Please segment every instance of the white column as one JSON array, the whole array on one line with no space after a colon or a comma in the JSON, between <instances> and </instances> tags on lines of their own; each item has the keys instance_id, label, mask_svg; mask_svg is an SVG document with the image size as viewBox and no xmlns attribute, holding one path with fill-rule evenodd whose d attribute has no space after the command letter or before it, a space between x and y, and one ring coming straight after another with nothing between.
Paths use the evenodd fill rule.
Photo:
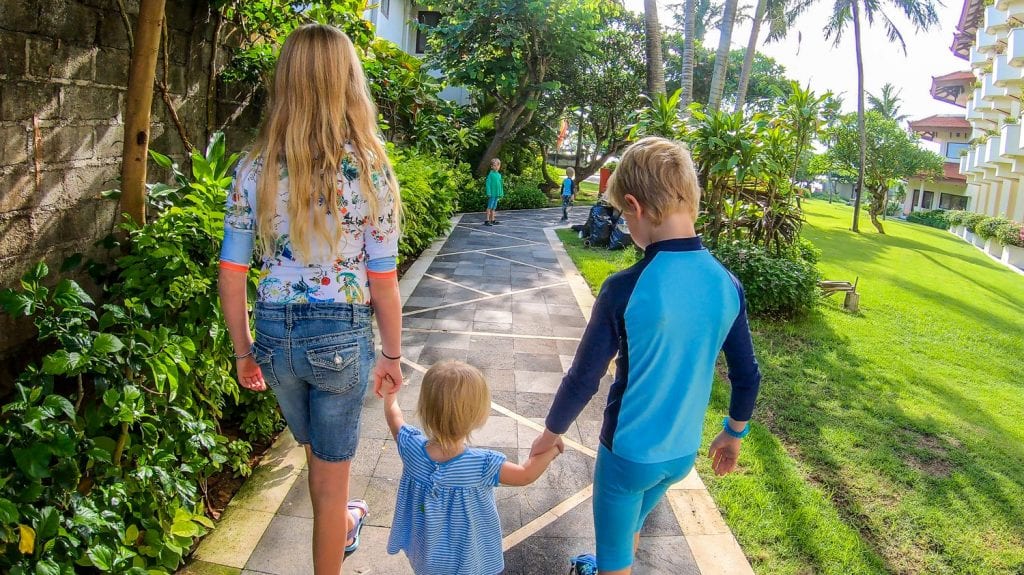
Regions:
<instances>
[{"instance_id":1,"label":"white column","mask_svg":"<svg viewBox=\"0 0 1024 575\"><path fill-rule=\"evenodd\" d=\"M1016 188L1015 183L1011 180L1004 180L1002 192L997 211L994 215L999 216L1008 216L1009 199L1011 195L1016 192Z\"/></svg>"}]
</instances>

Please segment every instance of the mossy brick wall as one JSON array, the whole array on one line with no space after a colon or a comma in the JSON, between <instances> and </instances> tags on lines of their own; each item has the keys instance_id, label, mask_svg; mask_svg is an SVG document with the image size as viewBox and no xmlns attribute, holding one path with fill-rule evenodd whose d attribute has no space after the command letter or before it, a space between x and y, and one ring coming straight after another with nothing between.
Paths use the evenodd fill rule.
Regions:
<instances>
[{"instance_id":1,"label":"mossy brick wall","mask_svg":"<svg viewBox=\"0 0 1024 575\"><path fill-rule=\"evenodd\" d=\"M123 139L124 105L130 55L128 34L117 0L0 0L0 288L13 285L28 266L43 259L55 271L71 253L103 258L106 254L92 244L113 230L118 219L117 204L99 197L101 191L118 187ZM214 129L224 129L233 148L248 141L258 120L258 111L243 94L232 94L222 85L213 101L207 99L215 22L206 0L168 0L167 5L167 82L172 102L191 142L202 149L209 135L207 114L212 112ZM30 322L13 320L0 312L0 396L6 390L25 341L33 336ZM151 148L184 160L184 146L158 89L154 94ZM215 67L221 68L229 57L230 33L223 27ZM125 13L134 29L138 8L138 0L124 0ZM157 78L164 78L163 56L157 64ZM153 172L151 180L167 176Z\"/></svg>"}]
</instances>

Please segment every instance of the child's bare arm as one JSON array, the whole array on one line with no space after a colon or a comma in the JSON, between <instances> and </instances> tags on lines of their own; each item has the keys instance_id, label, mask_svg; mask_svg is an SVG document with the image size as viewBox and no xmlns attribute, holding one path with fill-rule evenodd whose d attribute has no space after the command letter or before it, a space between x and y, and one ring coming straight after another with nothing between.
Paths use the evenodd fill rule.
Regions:
<instances>
[{"instance_id":1,"label":"child's bare arm","mask_svg":"<svg viewBox=\"0 0 1024 575\"><path fill-rule=\"evenodd\" d=\"M530 456L524 464L517 464L506 461L501 467L499 478L501 484L513 486L523 486L531 484L542 475L552 461L559 455L560 451L557 446L539 454Z\"/></svg>"},{"instance_id":2,"label":"child's bare arm","mask_svg":"<svg viewBox=\"0 0 1024 575\"><path fill-rule=\"evenodd\" d=\"M392 382L390 388L386 387L389 385L386 381L383 390L384 394L384 405L385 417L392 435L396 440L399 432L404 423L404 416L398 404L397 399L398 392L396 387Z\"/></svg>"}]
</instances>

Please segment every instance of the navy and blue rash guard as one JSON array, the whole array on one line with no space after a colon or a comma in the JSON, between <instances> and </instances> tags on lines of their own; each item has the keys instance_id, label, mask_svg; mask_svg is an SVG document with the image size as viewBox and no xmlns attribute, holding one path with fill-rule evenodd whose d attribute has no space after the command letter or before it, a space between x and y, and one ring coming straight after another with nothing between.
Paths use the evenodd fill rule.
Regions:
<instances>
[{"instance_id":1,"label":"navy and blue rash guard","mask_svg":"<svg viewBox=\"0 0 1024 575\"><path fill-rule=\"evenodd\" d=\"M596 392L611 359L617 355L615 380L609 392L600 440L613 454L638 463L658 463L690 455L699 450L705 413L709 402L715 365L720 350L725 352L732 389L729 413L734 420L745 421L751 418L761 378L753 350L742 287L737 279L703 247L699 237L664 240L647 246L643 259L631 267L609 277L603 284L573 363L560 385L545 424L554 433L564 433Z\"/></svg>"}]
</instances>

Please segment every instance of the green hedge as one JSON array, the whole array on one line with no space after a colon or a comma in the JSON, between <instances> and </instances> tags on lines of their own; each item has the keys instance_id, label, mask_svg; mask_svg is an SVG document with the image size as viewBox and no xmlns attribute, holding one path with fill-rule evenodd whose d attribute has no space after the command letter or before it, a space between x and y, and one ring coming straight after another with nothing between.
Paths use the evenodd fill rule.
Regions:
<instances>
[{"instance_id":1,"label":"green hedge","mask_svg":"<svg viewBox=\"0 0 1024 575\"><path fill-rule=\"evenodd\" d=\"M1024 224L1011 221L1007 221L999 225L997 229L994 237L1003 244L1018 247L1024 247Z\"/></svg>"},{"instance_id":2,"label":"green hedge","mask_svg":"<svg viewBox=\"0 0 1024 575\"><path fill-rule=\"evenodd\" d=\"M929 211L916 211L909 214L905 219L909 222L925 225L931 227L942 229L948 229L950 225L947 215L947 211L943 210L931 210Z\"/></svg>"},{"instance_id":3,"label":"green hedge","mask_svg":"<svg viewBox=\"0 0 1024 575\"><path fill-rule=\"evenodd\" d=\"M463 164L452 165L451 161L441 157L408 149L401 149L389 144L388 153L400 185L403 205L402 238L400 245L400 254L403 259L415 257L430 245L433 240L448 231L451 216L454 212L462 190L473 187L473 179L468 166Z\"/></svg>"},{"instance_id":4,"label":"green hedge","mask_svg":"<svg viewBox=\"0 0 1024 575\"><path fill-rule=\"evenodd\" d=\"M504 180L505 193L499 204L498 209L535 209L547 207L548 199L539 186L539 180L520 177L509 177ZM484 179L479 179L460 189L458 197L458 211L463 212L477 212L486 210L486 197Z\"/></svg>"},{"instance_id":5,"label":"green hedge","mask_svg":"<svg viewBox=\"0 0 1024 575\"><path fill-rule=\"evenodd\" d=\"M818 300L817 283L820 277L815 264L818 252L811 246L800 243L777 255L770 253L761 247L737 241L729 243L722 243L713 250L714 255L738 278L743 285L749 309L753 315L789 318L803 315L812 310Z\"/></svg>"},{"instance_id":6,"label":"green hedge","mask_svg":"<svg viewBox=\"0 0 1024 575\"><path fill-rule=\"evenodd\" d=\"M1012 223L1011 221L1004 218L992 217L987 217L975 224L975 232L981 239L986 240L992 239L997 237L997 232L1002 225Z\"/></svg>"},{"instance_id":7,"label":"green hedge","mask_svg":"<svg viewBox=\"0 0 1024 575\"><path fill-rule=\"evenodd\" d=\"M48 281L49 270L41 263L25 274L18 290L0 290L0 306L9 315L31 317L38 331L36 345L47 352L41 362L32 363L17 377L14 395L0 417L0 469L0 572L20 575L110 572L138 575L175 572L197 539L214 526L207 516L204 486L214 473L248 474L253 441L267 439L283 426L273 394L243 392L235 381L233 351L217 297L218 262L227 189L235 157L226 157L223 138L217 136L205 155L193 154L191 177L181 174L168 158L154 153L154 160L174 175L175 186L153 185L148 196L155 219L143 227L125 225L129 237L123 247L111 238L107 246L120 255L113 266L87 265L103 293L99 305L73 280ZM391 148L390 153L405 196L405 231L400 250L405 257L415 254L447 228L457 190L472 180L467 169L433 157ZM252 269L249 277L251 294L259 271Z\"/></svg>"},{"instance_id":8,"label":"green hedge","mask_svg":"<svg viewBox=\"0 0 1024 575\"><path fill-rule=\"evenodd\" d=\"M963 224L967 230L973 233L976 233L976 226L989 217L985 215L976 213L968 213L963 218Z\"/></svg>"},{"instance_id":9,"label":"green hedge","mask_svg":"<svg viewBox=\"0 0 1024 575\"><path fill-rule=\"evenodd\" d=\"M964 224L964 220L970 212L962 210L950 210L946 212L946 219L950 227L960 226Z\"/></svg>"}]
</instances>

